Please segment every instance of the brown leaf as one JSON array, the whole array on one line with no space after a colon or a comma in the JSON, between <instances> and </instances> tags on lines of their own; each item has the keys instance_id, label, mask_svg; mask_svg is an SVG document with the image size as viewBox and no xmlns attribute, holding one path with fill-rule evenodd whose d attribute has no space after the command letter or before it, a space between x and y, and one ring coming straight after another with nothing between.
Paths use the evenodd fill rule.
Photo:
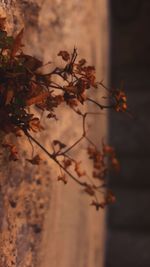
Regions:
<instances>
[{"instance_id":1,"label":"brown leaf","mask_svg":"<svg viewBox=\"0 0 150 267\"><path fill-rule=\"evenodd\" d=\"M75 162L75 168L74 169L78 176L80 177L86 175L86 172L81 170L81 166L79 165L81 165L81 161L79 162Z\"/></svg>"},{"instance_id":2,"label":"brown leaf","mask_svg":"<svg viewBox=\"0 0 150 267\"><path fill-rule=\"evenodd\" d=\"M111 162L113 169L117 172L121 171L120 170L120 164L117 158L116 157L112 157Z\"/></svg>"},{"instance_id":3,"label":"brown leaf","mask_svg":"<svg viewBox=\"0 0 150 267\"><path fill-rule=\"evenodd\" d=\"M98 209L100 208L104 209L105 205L105 203L100 203L93 200L91 204L91 205L96 207L96 210L100 210Z\"/></svg>"},{"instance_id":4,"label":"brown leaf","mask_svg":"<svg viewBox=\"0 0 150 267\"><path fill-rule=\"evenodd\" d=\"M78 60L80 61L78 62L80 66L82 66L86 64L86 60L84 59L80 59L82 60Z\"/></svg>"},{"instance_id":5,"label":"brown leaf","mask_svg":"<svg viewBox=\"0 0 150 267\"><path fill-rule=\"evenodd\" d=\"M66 61L70 60L70 56L68 52L66 51L60 51L58 54L58 56L61 56L64 61Z\"/></svg>"},{"instance_id":6,"label":"brown leaf","mask_svg":"<svg viewBox=\"0 0 150 267\"><path fill-rule=\"evenodd\" d=\"M61 149L62 149L66 147L66 145L58 140L53 140L53 144L54 146L58 145L60 150Z\"/></svg>"},{"instance_id":7,"label":"brown leaf","mask_svg":"<svg viewBox=\"0 0 150 267\"><path fill-rule=\"evenodd\" d=\"M17 35L14 40L14 43L12 48L11 55L12 58L16 56L17 53L21 47L22 40L23 36L24 29L21 29L21 30Z\"/></svg>"},{"instance_id":8,"label":"brown leaf","mask_svg":"<svg viewBox=\"0 0 150 267\"><path fill-rule=\"evenodd\" d=\"M14 130L15 135L18 137L22 137L24 134L23 130L22 130L18 127L17 126Z\"/></svg>"},{"instance_id":9,"label":"brown leaf","mask_svg":"<svg viewBox=\"0 0 150 267\"><path fill-rule=\"evenodd\" d=\"M86 184L86 186L84 190L85 192L91 196L94 196L95 194L94 188L90 185L88 184Z\"/></svg>"},{"instance_id":10,"label":"brown leaf","mask_svg":"<svg viewBox=\"0 0 150 267\"><path fill-rule=\"evenodd\" d=\"M70 159L64 159L63 162L65 170L66 169L70 166L71 166L72 162L72 160Z\"/></svg>"},{"instance_id":11,"label":"brown leaf","mask_svg":"<svg viewBox=\"0 0 150 267\"><path fill-rule=\"evenodd\" d=\"M27 161L34 165L39 165L41 161L41 158L38 154L31 159L26 159Z\"/></svg>"},{"instance_id":12,"label":"brown leaf","mask_svg":"<svg viewBox=\"0 0 150 267\"><path fill-rule=\"evenodd\" d=\"M66 174L62 174L64 175L58 176L58 181L61 181L65 184L67 184L67 179L65 175Z\"/></svg>"},{"instance_id":13,"label":"brown leaf","mask_svg":"<svg viewBox=\"0 0 150 267\"><path fill-rule=\"evenodd\" d=\"M29 55L23 55L25 54L21 55L21 58L24 59L24 66L28 69L32 71L36 71L38 68L42 67L42 61L41 61L38 59Z\"/></svg>"},{"instance_id":14,"label":"brown leaf","mask_svg":"<svg viewBox=\"0 0 150 267\"><path fill-rule=\"evenodd\" d=\"M105 196L105 200L106 204L110 204L116 202L116 198L112 191L110 189L108 190L107 191Z\"/></svg>"},{"instance_id":15,"label":"brown leaf","mask_svg":"<svg viewBox=\"0 0 150 267\"><path fill-rule=\"evenodd\" d=\"M1 31L5 30L6 21L6 17L1 17L0 20L0 30L3 30Z\"/></svg>"},{"instance_id":16,"label":"brown leaf","mask_svg":"<svg viewBox=\"0 0 150 267\"><path fill-rule=\"evenodd\" d=\"M77 93L77 86L69 85L68 86L64 86L63 89L68 93L78 94Z\"/></svg>"},{"instance_id":17,"label":"brown leaf","mask_svg":"<svg viewBox=\"0 0 150 267\"><path fill-rule=\"evenodd\" d=\"M110 146L103 144L103 151L104 155L112 156L115 152L113 147L111 146Z\"/></svg>"},{"instance_id":18,"label":"brown leaf","mask_svg":"<svg viewBox=\"0 0 150 267\"><path fill-rule=\"evenodd\" d=\"M40 94L38 94L38 95L33 97L26 100L26 106L30 106L34 104L38 104L43 102L47 100L47 98L52 94L49 92L44 92Z\"/></svg>"},{"instance_id":19,"label":"brown leaf","mask_svg":"<svg viewBox=\"0 0 150 267\"><path fill-rule=\"evenodd\" d=\"M29 127L33 132L37 132L42 130L45 129L41 126L39 118L35 118L31 119L29 123Z\"/></svg>"},{"instance_id":20,"label":"brown leaf","mask_svg":"<svg viewBox=\"0 0 150 267\"><path fill-rule=\"evenodd\" d=\"M57 122L58 119L56 115L57 114L55 114L51 112L51 114L50 112L47 116L47 118L51 119L55 119Z\"/></svg>"},{"instance_id":21,"label":"brown leaf","mask_svg":"<svg viewBox=\"0 0 150 267\"><path fill-rule=\"evenodd\" d=\"M12 99L13 99L14 93L13 89L9 88L8 90L7 88L7 92L5 101L5 105L6 105L10 104Z\"/></svg>"}]
</instances>

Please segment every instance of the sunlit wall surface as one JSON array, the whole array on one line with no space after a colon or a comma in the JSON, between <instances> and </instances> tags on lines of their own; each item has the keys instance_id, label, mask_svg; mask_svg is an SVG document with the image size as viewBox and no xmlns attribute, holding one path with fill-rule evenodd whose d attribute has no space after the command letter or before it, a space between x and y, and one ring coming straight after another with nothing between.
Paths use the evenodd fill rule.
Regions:
<instances>
[{"instance_id":1,"label":"sunlit wall surface","mask_svg":"<svg viewBox=\"0 0 150 267\"><path fill-rule=\"evenodd\" d=\"M43 239L43 252L44 256L41 262L41 266L47 267L51 266L56 267L72 267L76 266L81 267L99 267L103 266L105 221L105 211L101 210L97 213L90 205L90 200L81 192L80 188L70 181L65 187L61 184L57 183L55 177L55 166L52 178L52 185L50 206L45 224L45 231ZM55 61L57 51L64 49L71 51L75 45L78 49L79 57L86 58L88 62L96 67L98 80L104 80L104 83L107 84L108 66L108 38L109 34L107 1L103 0L91 1L93 0L83 1L50 1L46 0L43 4L40 11L39 24L40 30L35 38L38 38L37 45L40 43L41 49L41 55L46 61L49 56ZM73 143L80 134L81 128L81 122L65 110L58 115L63 119L59 127L58 123L50 129L51 135L55 134L55 139L61 139L65 142ZM91 138L97 143L100 148L103 137L106 141L107 129L107 115L103 111L101 116L92 117L89 122L92 126ZM79 159L84 160L84 149L79 151L77 147L76 155ZM49 136L45 134L45 143L49 146ZM28 49L32 49L31 40L28 43ZM97 93L97 100L101 98L102 94ZM91 167L86 166L86 172ZM90 105L89 109L94 107Z\"/></svg>"},{"instance_id":2,"label":"sunlit wall surface","mask_svg":"<svg viewBox=\"0 0 150 267\"><path fill-rule=\"evenodd\" d=\"M19 267L31 266L46 267L103 267L104 257L105 223L105 210L101 209L97 212L95 208L91 206L91 199L81 188L68 178L67 186L57 180L59 173L58 167L49 160L48 165L30 166L25 157L23 162L19 161L15 165L11 165L1 163L1 181L5 178L8 183L0 204L0 208L4 213L1 212L2 216L3 237L0 239L1 251L3 255L0 260L10 264L0 264L8 266L15 265ZM0 13L7 18L7 30L15 36L24 27L24 32L23 43L25 44L24 51L28 54L37 57L45 62L50 61L50 66L56 66L60 61L57 56L59 50L66 50L70 52L76 47L80 59L85 58L88 64L96 66L97 79L108 86L108 71L109 29L107 0L32 0L27 1L15 0L2 0L0 3ZM40 117L42 124L48 130L35 134L36 138L49 150L53 139L60 140L68 145L70 145L78 139L82 133L82 122L78 116L67 108L61 107L57 113L58 121L48 121L36 111L36 115ZM105 110L101 110L90 103L85 110L101 113L93 116L89 116L86 127L90 138L101 149L102 141L107 143L107 114ZM78 145L74 151L74 155L78 161L82 160L84 164L83 167L89 176L89 182L91 168L85 152L87 145L84 141ZM17 146L25 149L24 154L31 158L33 148L28 140L21 139ZM49 201L48 210L45 218L44 227L38 212L40 207L41 214L46 205L39 202L44 200L49 188ZM93 98L98 102L100 102L105 93L100 90L93 90ZM12 208L10 204L10 197L17 199L17 206ZM49 187L47 187L46 175L49 175ZM38 263L34 266L33 259ZM42 155L45 161L47 156ZM41 191L44 196L41 198ZM3 204L7 202L7 206ZM31 199L33 203L31 206Z\"/></svg>"}]
</instances>

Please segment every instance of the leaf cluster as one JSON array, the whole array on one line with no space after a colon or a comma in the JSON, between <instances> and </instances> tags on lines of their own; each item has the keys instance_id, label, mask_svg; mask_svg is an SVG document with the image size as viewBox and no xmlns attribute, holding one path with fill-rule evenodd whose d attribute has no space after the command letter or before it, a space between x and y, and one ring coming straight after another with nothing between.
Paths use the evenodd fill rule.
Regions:
<instances>
[{"instance_id":1,"label":"leaf cluster","mask_svg":"<svg viewBox=\"0 0 150 267\"><path fill-rule=\"evenodd\" d=\"M38 146L52 160L57 164L60 169L60 175L58 175L58 180L62 180L66 184L69 177L79 184L87 194L93 197L92 205L96 205L96 209L102 208L107 204L114 202L115 198L110 190L104 190L107 186L106 179L109 170L113 167L118 171L119 165L113 148L103 144L101 153L93 142L88 138L86 130L86 119L88 115L95 114L94 112L83 113L79 108L89 101L101 109L112 109L118 112L123 112L127 111L127 102L125 94L122 90L115 89L109 89L104 86L103 82L97 82L95 76L95 67L87 65L86 59L78 59L77 49L75 47L72 53L63 50L58 53L58 57L63 61L63 66L54 68L46 73L43 72L45 66L42 61L34 57L23 52L23 28L15 37L9 36L5 28L5 19L0 17L0 131L3 131L5 134L12 133L18 137L25 135L33 144ZM62 103L66 105L78 115L83 120L83 129L81 137L69 147L59 140L53 140L53 153L51 153L34 137L34 133L44 130L40 120L34 113L30 111L30 106L43 111L48 120L57 119L56 114L57 109ZM93 162L93 177L89 177L85 170L82 169L81 162L76 160L70 156L69 152L83 140L85 138L88 144L87 153L89 157ZM102 86L106 91L106 104L101 104L94 99L89 97L89 92L101 89ZM15 145L8 143L3 143L3 145L10 153L9 160L18 160L19 156ZM36 155L31 159L27 159L29 163L35 165L40 164L41 160L40 155ZM104 198L101 202L98 199L99 192L103 194ZM99 183L95 183L97 179Z\"/></svg>"}]
</instances>

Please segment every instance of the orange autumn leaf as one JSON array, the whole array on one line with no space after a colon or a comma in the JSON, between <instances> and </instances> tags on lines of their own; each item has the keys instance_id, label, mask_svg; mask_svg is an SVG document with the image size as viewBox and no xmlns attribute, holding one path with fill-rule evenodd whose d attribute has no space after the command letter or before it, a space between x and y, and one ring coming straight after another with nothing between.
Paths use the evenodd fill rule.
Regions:
<instances>
[{"instance_id":1,"label":"orange autumn leaf","mask_svg":"<svg viewBox=\"0 0 150 267\"><path fill-rule=\"evenodd\" d=\"M86 175L86 172L83 170L81 170L81 161L79 162L75 162L75 168L74 169L78 176L80 177Z\"/></svg>"},{"instance_id":2,"label":"orange autumn leaf","mask_svg":"<svg viewBox=\"0 0 150 267\"><path fill-rule=\"evenodd\" d=\"M38 104L43 102L47 100L47 98L52 94L49 92L44 92L40 94L38 94L38 95L33 97L26 100L26 106L30 106L34 104Z\"/></svg>"},{"instance_id":3,"label":"orange autumn leaf","mask_svg":"<svg viewBox=\"0 0 150 267\"><path fill-rule=\"evenodd\" d=\"M34 118L30 120L29 123L30 130L34 131L32 132L37 132L43 130L44 129L43 126L41 126L39 118Z\"/></svg>"}]
</instances>

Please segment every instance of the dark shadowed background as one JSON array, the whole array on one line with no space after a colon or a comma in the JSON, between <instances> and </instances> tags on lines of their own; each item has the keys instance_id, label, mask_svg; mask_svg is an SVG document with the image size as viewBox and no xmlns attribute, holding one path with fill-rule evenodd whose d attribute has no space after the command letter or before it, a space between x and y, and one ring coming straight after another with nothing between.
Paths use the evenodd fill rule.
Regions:
<instances>
[{"instance_id":1,"label":"dark shadowed background","mask_svg":"<svg viewBox=\"0 0 150 267\"><path fill-rule=\"evenodd\" d=\"M120 114L109 114L109 137L110 141L116 148L117 154L120 160L121 166L121 174L110 179L110 185L117 197L117 202L109 208L107 219L108 231L107 236L105 262L105 267L146 267L150 266L150 169L150 143L149 139L150 131L149 119L150 103L150 37L149 33L150 21L150 1L146 0L129 0L127 1L116 0L109 1L111 33L110 42L111 49L110 54L110 85L115 88L119 88L122 86L125 90L128 98L129 108L134 116L134 119L129 116Z\"/></svg>"}]
</instances>

